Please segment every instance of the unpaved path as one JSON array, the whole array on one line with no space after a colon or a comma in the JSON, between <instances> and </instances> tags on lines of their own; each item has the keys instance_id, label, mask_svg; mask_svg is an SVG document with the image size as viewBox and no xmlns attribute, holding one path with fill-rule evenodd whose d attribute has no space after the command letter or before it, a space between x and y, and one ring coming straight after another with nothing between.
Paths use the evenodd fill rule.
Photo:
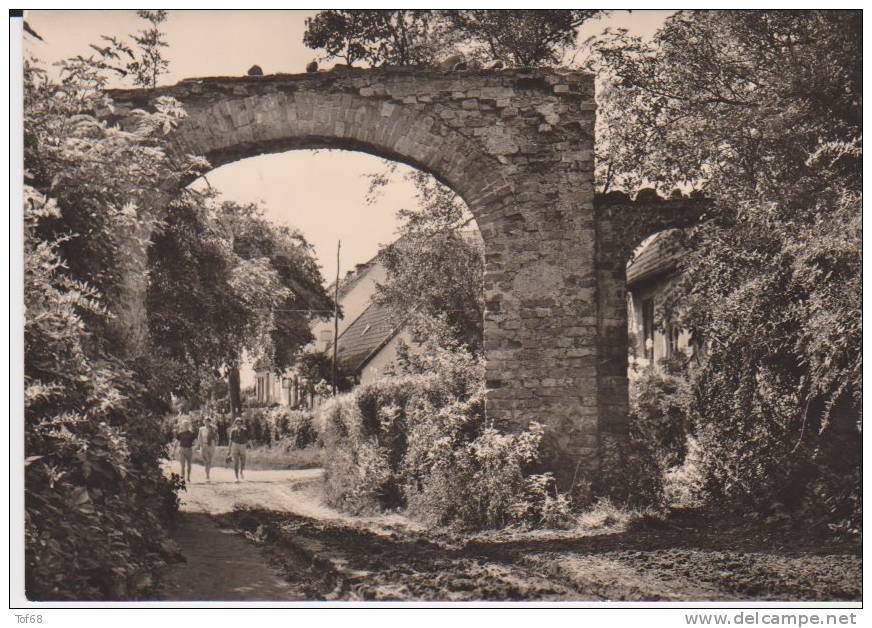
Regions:
<instances>
[{"instance_id":1,"label":"unpaved path","mask_svg":"<svg viewBox=\"0 0 872 628\"><path fill-rule=\"evenodd\" d=\"M221 466L212 469L210 482L206 481L204 468L200 465L193 464L192 481L186 484L185 490L181 494L181 512L217 515L229 512L240 507L255 507L306 514L306 509L317 508L317 502L298 496L300 490L318 480L322 473L322 469L288 470L250 470L245 472L245 480L236 482L232 468ZM178 464L164 468L178 473Z\"/></svg>"},{"instance_id":2,"label":"unpaved path","mask_svg":"<svg viewBox=\"0 0 872 628\"><path fill-rule=\"evenodd\" d=\"M718 528L717 523L692 514L672 516L667 520L562 531L505 531L475 534L462 534L428 530L398 514L369 517L352 517L323 505L320 494L320 470L249 471L244 482L235 483L231 469L215 468L211 483L206 484L203 470L195 465L192 482L182 494L182 520L176 536L188 563L170 567L166 580L166 600L441 600L452 601L501 600L576 601L631 600L697 601L710 600L860 600L862 564L858 544L825 544L770 537L757 531Z\"/></svg>"},{"instance_id":3,"label":"unpaved path","mask_svg":"<svg viewBox=\"0 0 872 628\"><path fill-rule=\"evenodd\" d=\"M164 599L175 601L278 601L305 600L307 594L290 584L247 539L233 530L219 528L209 515L188 512L182 519L176 531L175 539L187 561L170 568L164 579Z\"/></svg>"},{"instance_id":4,"label":"unpaved path","mask_svg":"<svg viewBox=\"0 0 872 628\"><path fill-rule=\"evenodd\" d=\"M232 469L221 466L212 469L207 482L203 466L194 464L191 479L181 494L180 519L173 534L185 561L169 566L163 578L163 599L177 601L292 601L323 597L315 593L305 569L290 578L257 542L257 536L243 532L225 516L244 509L265 509L343 525L364 526L375 534L389 534L396 526L413 532L421 527L398 515L355 518L331 509L320 501L319 481L323 472L319 469L291 470L247 470L243 481L236 482ZM166 464L165 472L178 472L178 464Z\"/></svg>"},{"instance_id":5,"label":"unpaved path","mask_svg":"<svg viewBox=\"0 0 872 628\"><path fill-rule=\"evenodd\" d=\"M200 465L193 465L192 480L181 494L181 516L173 537L186 561L169 566L163 580L163 599L175 601L293 601L306 599L306 593L282 576L258 547L237 530L220 526L214 516L231 512L234 508L265 507L285 510L302 500L294 500L294 489L318 480L321 470L280 471L266 470L249 470L244 481L236 482L232 469L224 467L212 468L210 482L205 480L205 469ZM178 471L178 465L165 465L165 472Z\"/></svg>"}]
</instances>

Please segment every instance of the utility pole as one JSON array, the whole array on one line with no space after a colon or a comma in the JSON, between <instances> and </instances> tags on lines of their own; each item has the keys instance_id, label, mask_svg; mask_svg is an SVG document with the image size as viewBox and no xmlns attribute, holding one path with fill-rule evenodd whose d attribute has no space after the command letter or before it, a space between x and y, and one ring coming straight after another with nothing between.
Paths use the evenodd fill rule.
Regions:
<instances>
[{"instance_id":1,"label":"utility pole","mask_svg":"<svg viewBox=\"0 0 872 628\"><path fill-rule=\"evenodd\" d=\"M340 259L341 239L337 243L337 260L336 277L334 289L334 326L333 349L332 374L332 391L334 398L337 394L337 356L338 334L338 292L339 294Z\"/></svg>"}]
</instances>

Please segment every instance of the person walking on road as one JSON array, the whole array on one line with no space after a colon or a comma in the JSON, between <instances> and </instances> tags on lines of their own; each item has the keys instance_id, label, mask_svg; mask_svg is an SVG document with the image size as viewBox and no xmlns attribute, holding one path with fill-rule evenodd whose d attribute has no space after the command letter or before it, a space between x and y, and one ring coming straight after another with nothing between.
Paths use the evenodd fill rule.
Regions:
<instances>
[{"instance_id":1,"label":"person walking on road","mask_svg":"<svg viewBox=\"0 0 872 628\"><path fill-rule=\"evenodd\" d=\"M206 481L210 483L210 474L217 442L217 430L212 417L208 416L205 421L204 425L199 429L197 439L201 455L204 462L206 477Z\"/></svg>"},{"instance_id":2,"label":"person walking on road","mask_svg":"<svg viewBox=\"0 0 872 628\"><path fill-rule=\"evenodd\" d=\"M181 466L181 477L189 482L191 481L191 468L193 457L193 444L196 437L192 430L190 421L185 418L181 423L176 435L178 442L179 459Z\"/></svg>"},{"instance_id":3,"label":"person walking on road","mask_svg":"<svg viewBox=\"0 0 872 628\"><path fill-rule=\"evenodd\" d=\"M230 453L233 460L234 470L237 482L244 478L244 472L247 447L249 439L248 431L241 418L236 418L232 427L229 432L230 449Z\"/></svg>"}]
</instances>

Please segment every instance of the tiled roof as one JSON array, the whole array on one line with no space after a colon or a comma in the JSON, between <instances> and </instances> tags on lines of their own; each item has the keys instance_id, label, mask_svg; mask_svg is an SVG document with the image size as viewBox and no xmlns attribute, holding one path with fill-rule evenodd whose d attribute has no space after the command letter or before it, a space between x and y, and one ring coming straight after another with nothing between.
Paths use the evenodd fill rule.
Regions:
<instances>
[{"instance_id":1,"label":"tiled roof","mask_svg":"<svg viewBox=\"0 0 872 628\"><path fill-rule=\"evenodd\" d=\"M643 243L627 266L627 285L630 286L675 270L677 260L681 257L681 251L674 239L669 237L676 230L666 230L656 234Z\"/></svg>"},{"instance_id":2,"label":"tiled roof","mask_svg":"<svg viewBox=\"0 0 872 628\"><path fill-rule=\"evenodd\" d=\"M371 301L366 309L351 323L339 337L337 343L337 359L344 369L355 374L359 372L374 355L388 342L392 339L402 326L397 326L391 315L389 308ZM374 268L379 264L378 254L366 263L357 265L356 269L341 279L339 285L339 301ZM455 229L463 240L475 246L482 247L483 243L480 233L470 218ZM405 235L386 247L404 246ZM332 284L327 290L331 295L333 290Z\"/></svg>"},{"instance_id":3,"label":"tiled roof","mask_svg":"<svg viewBox=\"0 0 872 628\"><path fill-rule=\"evenodd\" d=\"M360 315L338 338L337 349L338 362L349 372L358 373L371 357L389 341L397 332L398 328L391 319L389 308L372 302Z\"/></svg>"}]
</instances>

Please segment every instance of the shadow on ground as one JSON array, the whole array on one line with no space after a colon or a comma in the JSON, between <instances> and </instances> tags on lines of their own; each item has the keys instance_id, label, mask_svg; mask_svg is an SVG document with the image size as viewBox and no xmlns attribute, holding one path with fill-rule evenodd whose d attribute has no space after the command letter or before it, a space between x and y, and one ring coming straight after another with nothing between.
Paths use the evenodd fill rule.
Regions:
<instances>
[{"instance_id":1,"label":"shadow on ground","mask_svg":"<svg viewBox=\"0 0 872 628\"><path fill-rule=\"evenodd\" d=\"M308 599L393 600L693 600L859 600L861 595L861 558L858 544L849 543L822 545L811 542L801 545L746 529L720 527L692 513L682 513L663 520L642 521L626 529L609 533L568 533L545 539L522 533L497 536L417 533L402 529L375 531L338 521L320 520L292 514L253 509L235 511L216 518L221 525L240 530L257 546L294 589Z\"/></svg>"}]
</instances>

